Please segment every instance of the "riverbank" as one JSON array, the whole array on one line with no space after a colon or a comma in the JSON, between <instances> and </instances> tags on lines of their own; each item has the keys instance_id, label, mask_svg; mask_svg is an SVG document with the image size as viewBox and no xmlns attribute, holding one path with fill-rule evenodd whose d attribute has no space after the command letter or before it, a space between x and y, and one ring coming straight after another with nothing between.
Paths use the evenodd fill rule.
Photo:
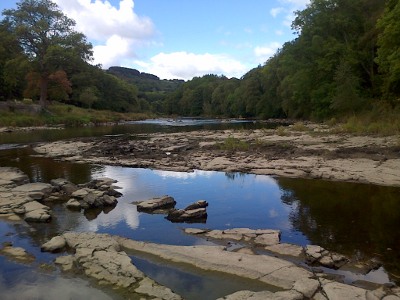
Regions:
<instances>
[{"instance_id":1,"label":"riverbank","mask_svg":"<svg viewBox=\"0 0 400 300\"><path fill-rule=\"evenodd\" d=\"M106 164L167 170L189 172L195 169L231 172L239 172L286 177L319 179L393 186L400 186L400 140L398 136L357 136L340 133L326 126L312 123L272 129L209 131L205 130L177 133L163 133L109 136L98 138L78 138L70 140L39 144L34 149L41 155L68 161Z\"/></svg>"}]
</instances>

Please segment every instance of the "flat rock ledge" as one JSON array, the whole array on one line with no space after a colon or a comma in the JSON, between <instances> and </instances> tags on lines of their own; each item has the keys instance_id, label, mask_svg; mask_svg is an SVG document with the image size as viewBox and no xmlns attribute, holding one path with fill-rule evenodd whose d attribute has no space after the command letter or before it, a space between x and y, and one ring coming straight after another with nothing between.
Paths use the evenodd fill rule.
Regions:
<instances>
[{"instance_id":1,"label":"flat rock ledge","mask_svg":"<svg viewBox=\"0 0 400 300\"><path fill-rule=\"evenodd\" d=\"M29 177L16 168L7 168L2 167L0 170L0 217L13 221L25 220L29 222L48 222L51 218L49 207L40 203L39 201L48 196L52 191L52 187L50 184L40 183L29 183Z\"/></svg>"},{"instance_id":2,"label":"flat rock ledge","mask_svg":"<svg viewBox=\"0 0 400 300\"><path fill-rule=\"evenodd\" d=\"M51 209L45 204L54 201L67 201L66 206L70 208L81 209L85 209L103 207L114 207L117 203L117 198L123 195L114 189L113 185L116 181L109 178L103 178L95 179L86 184L76 185L63 178L54 179L49 183L30 183L28 176L16 168L0 167L0 217L12 221L19 221L24 220L28 222L51 222Z\"/></svg>"},{"instance_id":3,"label":"flat rock ledge","mask_svg":"<svg viewBox=\"0 0 400 300\"><path fill-rule=\"evenodd\" d=\"M54 262L59 265L63 271L81 271L87 276L97 281L99 285L110 286L115 289L118 289L125 293L140 295L149 299L181 300L182 298L170 290L170 289L160 285L146 276L132 264L130 257L122 250L118 241L111 236L106 234L86 233L74 233L70 232L53 238L42 246L42 251L48 251L52 252L59 251L68 248L75 251L75 255L60 256Z\"/></svg>"},{"instance_id":4,"label":"flat rock ledge","mask_svg":"<svg viewBox=\"0 0 400 300\"><path fill-rule=\"evenodd\" d=\"M329 251L317 245L307 245L304 249L302 246L285 243L280 243L280 230L259 229L239 228L223 230L212 230L191 228L187 228L183 231L188 234L202 236L207 239L220 240L227 242L228 244L232 242L239 243L242 245L235 245L235 250L238 251L243 252L244 247L248 246L251 249L255 247L260 248L272 253L283 257L288 256L299 258L299 259L304 258L306 263L311 266L321 266L333 269L338 269L350 262L348 258L338 253Z\"/></svg>"},{"instance_id":5,"label":"flat rock ledge","mask_svg":"<svg viewBox=\"0 0 400 300\"><path fill-rule=\"evenodd\" d=\"M255 292L251 291L240 291L222 298L231 300L244 299L312 299L319 300L366 299L400 300L400 289L396 287L390 288L384 286L372 291L326 279L292 263L275 257L225 251L223 246L179 246L158 244L136 241L122 237L93 233L76 233L70 232L54 238L42 246L42 251L53 251L68 248L75 250L75 255L57 257L56 262L66 271L78 268L84 272L87 276L98 280L99 284L109 285L115 288L121 288L131 292L161 299L182 299L168 288L159 285L147 277L133 265L126 252L149 254L176 264L188 264L203 270L221 272L249 279L256 280L282 289L275 293L268 291Z\"/></svg>"}]
</instances>

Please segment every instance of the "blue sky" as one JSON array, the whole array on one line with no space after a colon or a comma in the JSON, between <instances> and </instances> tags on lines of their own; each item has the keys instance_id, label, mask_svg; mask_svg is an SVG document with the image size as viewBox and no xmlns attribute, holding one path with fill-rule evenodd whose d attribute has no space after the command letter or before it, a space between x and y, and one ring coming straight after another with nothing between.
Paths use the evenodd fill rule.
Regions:
<instances>
[{"instance_id":1,"label":"blue sky","mask_svg":"<svg viewBox=\"0 0 400 300\"><path fill-rule=\"evenodd\" d=\"M106 68L114 65L135 68L141 71L151 73L166 79L178 78L187 80L193 77L208 74L226 75L228 77L240 77L251 69L265 62L285 42L295 38L290 26L293 16L293 11L305 8L309 0L203 0L199 1L187 0L54 0L67 16L77 21L77 30L85 34L94 47L94 63L99 64ZM0 0L0 9L15 7L16 0Z\"/></svg>"}]
</instances>

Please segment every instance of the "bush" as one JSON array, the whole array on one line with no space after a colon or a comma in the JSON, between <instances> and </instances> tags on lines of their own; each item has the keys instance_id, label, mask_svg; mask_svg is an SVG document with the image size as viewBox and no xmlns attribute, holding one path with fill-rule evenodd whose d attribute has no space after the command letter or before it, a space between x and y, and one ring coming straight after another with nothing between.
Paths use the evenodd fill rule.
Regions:
<instances>
[{"instance_id":1,"label":"bush","mask_svg":"<svg viewBox=\"0 0 400 300\"><path fill-rule=\"evenodd\" d=\"M245 151L249 149L250 145L246 142L233 137L227 137L221 145L220 143L220 148L221 150L236 151Z\"/></svg>"}]
</instances>

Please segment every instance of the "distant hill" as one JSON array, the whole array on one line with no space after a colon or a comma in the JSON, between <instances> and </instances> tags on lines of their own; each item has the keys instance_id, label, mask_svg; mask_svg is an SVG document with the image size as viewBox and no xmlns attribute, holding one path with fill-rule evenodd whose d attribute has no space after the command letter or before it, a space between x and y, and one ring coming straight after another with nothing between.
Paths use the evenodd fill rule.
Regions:
<instances>
[{"instance_id":1,"label":"distant hill","mask_svg":"<svg viewBox=\"0 0 400 300\"><path fill-rule=\"evenodd\" d=\"M107 73L111 74L137 86L140 94L151 92L170 92L176 90L185 81L176 79L172 80L161 80L158 76L133 69L122 67L113 66L108 69Z\"/></svg>"}]
</instances>

